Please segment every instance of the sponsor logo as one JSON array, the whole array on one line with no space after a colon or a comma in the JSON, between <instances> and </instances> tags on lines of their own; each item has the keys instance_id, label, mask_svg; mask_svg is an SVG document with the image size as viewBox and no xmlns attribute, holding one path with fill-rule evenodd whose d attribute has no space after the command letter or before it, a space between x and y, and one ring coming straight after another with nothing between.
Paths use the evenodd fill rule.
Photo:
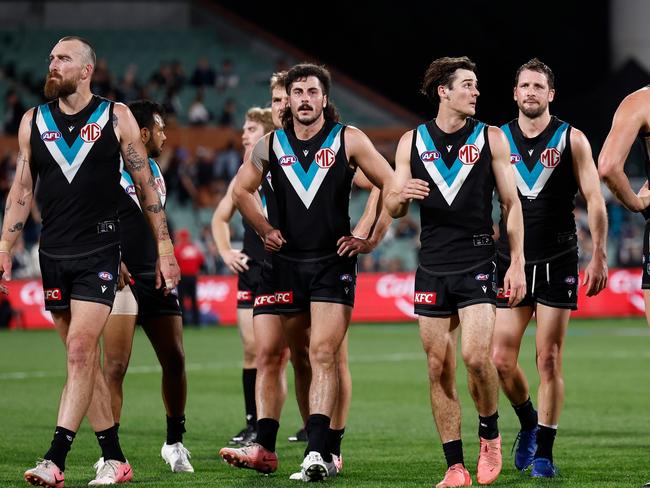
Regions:
<instances>
[{"instance_id":1,"label":"sponsor logo","mask_svg":"<svg viewBox=\"0 0 650 488\"><path fill-rule=\"evenodd\" d=\"M414 300L415 304L436 304L437 292L415 292L414 296Z\"/></svg>"},{"instance_id":2,"label":"sponsor logo","mask_svg":"<svg viewBox=\"0 0 650 488\"><path fill-rule=\"evenodd\" d=\"M404 277L393 274L386 274L379 279L376 284L376 292L380 297L393 299L395 306L405 315L411 317L416 317L413 309L414 287L414 275L409 275Z\"/></svg>"},{"instance_id":3,"label":"sponsor logo","mask_svg":"<svg viewBox=\"0 0 650 488\"><path fill-rule=\"evenodd\" d=\"M250 291L242 291L238 290L237 293L237 300L238 302L243 301L248 301L252 300L252 292Z\"/></svg>"},{"instance_id":4,"label":"sponsor logo","mask_svg":"<svg viewBox=\"0 0 650 488\"><path fill-rule=\"evenodd\" d=\"M91 123L85 125L80 132L80 136L83 141L87 143L93 143L99 139L101 135L102 130L100 126L96 123Z\"/></svg>"},{"instance_id":5,"label":"sponsor logo","mask_svg":"<svg viewBox=\"0 0 650 488\"><path fill-rule=\"evenodd\" d=\"M487 281L489 278L489 274L480 273L475 276L475 280L482 281Z\"/></svg>"},{"instance_id":6,"label":"sponsor logo","mask_svg":"<svg viewBox=\"0 0 650 488\"><path fill-rule=\"evenodd\" d=\"M133 185L128 185L125 190L127 194L131 195L135 195L136 193L135 186Z\"/></svg>"},{"instance_id":7,"label":"sponsor logo","mask_svg":"<svg viewBox=\"0 0 650 488\"><path fill-rule=\"evenodd\" d=\"M559 164L561 156L560 152L555 148L546 148L542 153L540 159L542 165L548 168L554 168Z\"/></svg>"},{"instance_id":8,"label":"sponsor logo","mask_svg":"<svg viewBox=\"0 0 650 488\"><path fill-rule=\"evenodd\" d=\"M278 304L289 304L293 303L293 292L291 291L282 291L280 292L276 292L275 295L275 303Z\"/></svg>"},{"instance_id":9,"label":"sponsor logo","mask_svg":"<svg viewBox=\"0 0 650 488\"><path fill-rule=\"evenodd\" d=\"M287 166L292 165L297 162L297 160L296 156L292 155L283 155L279 160L279 164L283 166Z\"/></svg>"},{"instance_id":10,"label":"sponsor logo","mask_svg":"<svg viewBox=\"0 0 650 488\"><path fill-rule=\"evenodd\" d=\"M569 276L564 279L566 280L564 280L566 284L572 285L576 283L577 279L575 276Z\"/></svg>"},{"instance_id":11,"label":"sponsor logo","mask_svg":"<svg viewBox=\"0 0 650 488\"><path fill-rule=\"evenodd\" d=\"M105 285L101 285L101 288L100 286L102 293L106 293L104 292L109 288Z\"/></svg>"},{"instance_id":12,"label":"sponsor logo","mask_svg":"<svg viewBox=\"0 0 650 488\"><path fill-rule=\"evenodd\" d=\"M484 293L488 292L487 291L487 286L484 285L481 287Z\"/></svg>"},{"instance_id":13,"label":"sponsor logo","mask_svg":"<svg viewBox=\"0 0 650 488\"><path fill-rule=\"evenodd\" d=\"M47 131L43 133L42 132L41 139L46 142L53 141L54 141L62 137L62 134L58 131Z\"/></svg>"},{"instance_id":14,"label":"sponsor logo","mask_svg":"<svg viewBox=\"0 0 650 488\"><path fill-rule=\"evenodd\" d=\"M522 159L520 155L518 154L511 154L510 160L511 162L511 164L515 164L521 161Z\"/></svg>"},{"instance_id":15,"label":"sponsor logo","mask_svg":"<svg viewBox=\"0 0 650 488\"><path fill-rule=\"evenodd\" d=\"M58 301L62 300L62 293L60 289L58 288L54 288L50 289L44 289L44 294L45 300L54 301Z\"/></svg>"},{"instance_id":16,"label":"sponsor logo","mask_svg":"<svg viewBox=\"0 0 650 488\"><path fill-rule=\"evenodd\" d=\"M423 162L427 162L432 161L438 159L440 159L441 155L438 151L426 151L421 154L420 157Z\"/></svg>"},{"instance_id":17,"label":"sponsor logo","mask_svg":"<svg viewBox=\"0 0 650 488\"><path fill-rule=\"evenodd\" d=\"M333 150L329 148L322 148L316 153L315 160L319 167L326 169L330 168L335 162L336 156Z\"/></svg>"},{"instance_id":18,"label":"sponsor logo","mask_svg":"<svg viewBox=\"0 0 650 488\"><path fill-rule=\"evenodd\" d=\"M103 280L105 281L109 281L113 280L113 276L110 272L104 271L102 271L98 273L98 277Z\"/></svg>"},{"instance_id":19,"label":"sponsor logo","mask_svg":"<svg viewBox=\"0 0 650 488\"><path fill-rule=\"evenodd\" d=\"M259 295L255 297L254 303L254 307L262 306L267 305L273 305L276 303L275 299L275 295L271 294L267 294L263 295Z\"/></svg>"},{"instance_id":20,"label":"sponsor logo","mask_svg":"<svg viewBox=\"0 0 650 488\"><path fill-rule=\"evenodd\" d=\"M344 274L340 276L340 280L346 282L352 282L354 278L353 277L352 275L348 274Z\"/></svg>"},{"instance_id":21,"label":"sponsor logo","mask_svg":"<svg viewBox=\"0 0 650 488\"><path fill-rule=\"evenodd\" d=\"M510 289L506 290L502 289L504 288L500 288L497 290L497 294L496 298L500 298L504 299L505 298L509 298L511 294L511 290Z\"/></svg>"},{"instance_id":22,"label":"sponsor logo","mask_svg":"<svg viewBox=\"0 0 650 488\"><path fill-rule=\"evenodd\" d=\"M568 297L571 298L572 296L572 290L568 290Z\"/></svg>"},{"instance_id":23,"label":"sponsor logo","mask_svg":"<svg viewBox=\"0 0 650 488\"><path fill-rule=\"evenodd\" d=\"M458 157L463 164L470 165L475 164L478 160L480 156L480 152L477 146L472 144L466 144L460 148Z\"/></svg>"}]
</instances>

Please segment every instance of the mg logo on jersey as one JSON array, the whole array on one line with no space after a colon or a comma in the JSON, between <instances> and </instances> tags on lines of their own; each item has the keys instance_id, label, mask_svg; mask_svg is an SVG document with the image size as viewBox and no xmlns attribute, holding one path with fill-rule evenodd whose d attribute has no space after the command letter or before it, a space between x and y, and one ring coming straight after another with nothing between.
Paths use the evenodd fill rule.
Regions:
<instances>
[{"instance_id":1,"label":"mg logo on jersey","mask_svg":"<svg viewBox=\"0 0 650 488\"><path fill-rule=\"evenodd\" d=\"M297 160L296 156L292 155L283 155L279 160L279 164L283 166L288 166L292 165L297 162Z\"/></svg>"},{"instance_id":2,"label":"mg logo on jersey","mask_svg":"<svg viewBox=\"0 0 650 488\"><path fill-rule=\"evenodd\" d=\"M542 165L548 168L554 168L559 164L561 156L560 152L555 148L546 148L542 153L540 159Z\"/></svg>"},{"instance_id":3,"label":"mg logo on jersey","mask_svg":"<svg viewBox=\"0 0 650 488\"><path fill-rule=\"evenodd\" d=\"M54 301L58 301L62 300L62 294L60 289L58 288L55 288L51 289L44 289L44 294L45 300Z\"/></svg>"},{"instance_id":4,"label":"mg logo on jersey","mask_svg":"<svg viewBox=\"0 0 650 488\"><path fill-rule=\"evenodd\" d=\"M425 151L427 152L423 152L420 156L421 160L426 163L437 159L440 159L441 155L438 151Z\"/></svg>"},{"instance_id":5,"label":"mg logo on jersey","mask_svg":"<svg viewBox=\"0 0 650 488\"><path fill-rule=\"evenodd\" d=\"M427 304L431 305L436 303L437 292L415 292L414 299L415 304Z\"/></svg>"},{"instance_id":6,"label":"mg logo on jersey","mask_svg":"<svg viewBox=\"0 0 650 488\"><path fill-rule=\"evenodd\" d=\"M510 157L511 164L515 164L521 161L522 159L520 155L518 154L511 154L511 159Z\"/></svg>"},{"instance_id":7,"label":"mg logo on jersey","mask_svg":"<svg viewBox=\"0 0 650 488\"><path fill-rule=\"evenodd\" d=\"M293 292L291 291L283 291L281 292L276 292L275 295L275 303L278 304L289 304L293 303Z\"/></svg>"},{"instance_id":8,"label":"mg logo on jersey","mask_svg":"<svg viewBox=\"0 0 650 488\"><path fill-rule=\"evenodd\" d=\"M326 169L330 168L334 164L336 156L333 150L329 148L322 148L316 153L315 160L319 167Z\"/></svg>"},{"instance_id":9,"label":"mg logo on jersey","mask_svg":"<svg viewBox=\"0 0 650 488\"><path fill-rule=\"evenodd\" d=\"M467 144L462 146L459 152L458 159L464 164L470 165L475 164L478 160L480 156L480 152L477 146L473 144Z\"/></svg>"},{"instance_id":10,"label":"mg logo on jersey","mask_svg":"<svg viewBox=\"0 0 650 488\"><path fill-rule=\"evenodd\" d=\"M54 141L62 137L62 134L58 131L46 131L41 135L41 139L46 142Z\"/></svg>"},{"instance_id":11,"label":"mg logo on jersey","mask_svg":"<svg viewBox=\"0 0 650 488\"><path fill-rule=\"evenodd\" d=\"M244 291L238 290L237 295L237 301L239 302L246 301L250 301L252 298L252 292L250 291Z\"/></svg>"},{"instance_id":12,"label":"mg logo on jersey","mask_svg":"<svg viewBox=\"0 0 650 488\"><path fill-rule=\"evenodd\" d=\"M273 305L276 303L275 300L275 295L271 294L267 294L263 295L260 295L256 296L254 303L254 307L262 306L267 305Z\"/></svg>"},{"instance_id":13,"label":"mg logo on jersey","mask_svg":"<svg viewBox=\"0 0 650 488\"><path fill-rule=\"evenodd\" d=\"M87 143L93 143L100 138L102 129L97 123L91 123L85 125L80 132L80 136L83 141Z\"/></svg>"}]
</instances>

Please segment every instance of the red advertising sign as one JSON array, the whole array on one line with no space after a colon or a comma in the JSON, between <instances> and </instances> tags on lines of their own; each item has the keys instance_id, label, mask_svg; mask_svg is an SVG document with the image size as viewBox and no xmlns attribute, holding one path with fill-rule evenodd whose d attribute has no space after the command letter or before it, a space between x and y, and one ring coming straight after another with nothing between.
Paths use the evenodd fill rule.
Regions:
<instances>
[{"instance_id":1,"label":"red advertising sign","mask_svg":"<svg viewBox=\"0 0 650 488\"><path fill-rule=\"evenodd\" d=\"M412 321L416 318L413 312L414 302L414 273L365 273L358 276L357 283L355 306L352 317L354 322L393 322ZM641 269L614 269L609 271L609 281L608 288L595 297L586 298L584 286L579 288L579 310L573 313L573 317L601 317L644 316L644 300L641 288ZM207 320L226 325L236 324L237 280L236 276L201 276L199 280L197 293L201 315ZM14 311L12 327L27 328L52 328L51 316L44 308L43 290L40 280L19 280L6 283L9 290L8 298ZM287 291L279 298L289 300L289 295Z\"/></svg>"}]
</instances>

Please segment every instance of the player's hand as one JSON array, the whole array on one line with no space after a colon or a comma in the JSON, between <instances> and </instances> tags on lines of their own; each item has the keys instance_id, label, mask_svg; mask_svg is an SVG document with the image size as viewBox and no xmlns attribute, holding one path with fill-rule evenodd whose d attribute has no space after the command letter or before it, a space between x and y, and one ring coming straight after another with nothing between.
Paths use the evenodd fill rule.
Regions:
<instances>
[{"instance_id":1,"label":"player's hand","mask_svg":"<svg viewBox=\"0 0 650 488\"><path fill-rule=\"evenodd\" d=\"M10 252L0 252L0 265L1 281L11 281L12 264L12 260Z\"/></svg>"},{"instance_id":2,"label":"player's hand","mask_svg":"<svg viewBox=\"0 0 650 488\"><path fill-rule=\"evenodd\" d=\"M279 229L272 229L263 236L264 246L266 251L274 252L279 251L282 245L286 243L286 242Z\"/></svg>"},{"instance_id":3,"label":"player's hand","mask_svg":"<svg viewBox=\"0 0 650 488\"><path fill-rule=\"evenodd\" d=\"M234 273L240 273L249 269L249 267L247 264L250 258L244 253L239 250L234 249L230 249L221 254L221 258L229 269Z\"/></svg>"},{"instance_id":4,"label":"player's hand","mask_svg":"<svg viewBox=\"0 0 650 488\"><path fill-rule=\"evenodd\" d=\"M587 286L586 295L590 297L598 294L607 286L608 276L608 269L606 259L602 257L598 257L594 256L585 270L583 279L581 285L583 286Z\"/></svg>"},{"instance_id":5,"label":"player's hand","mask_svg":"<svg viewBox=\"0 0 650 488\"><path fill-rule=\"evenodd\" d=\"M508 306L513 307L520 303L526 295L526 281L523 261L522 264L516 264L512 263L509 267L504 278L504 292L506 297L508 297Z\"/></svg>"},{"instance_id":6,"label":"player's hand","mask_svg":"<svg viewBox=\"0 0 650 488\"><path fill-rule=\"evenodd\" d=\"M637 197L641 200L643 208L644 209L648 208L650 205L650 194L649 183L647 179L640 189L637 193Z\"/></svg>"},{"instance_id":7,"label":"player's hand","mask_svg":"<svg viewBox=\"0 0 650 488\"><path fill-rule=\"evenodd\" d=\"M351 257L361 253L362 254L366 254L372 251L374 247L368 239L363 239L352 236L342 236L337 242L338 247L337 254L342 257L346 256Z\"/></svg>"},{"instance_id":8,"label":"player's hand","mask_svg":"<svg viewBox=\"0 0 650 488\"><path fill-rule=\"evenodd\" d=\"M134 284L134 281L127 267L123 261L120 264L120 269L119 273L117 286L118 290L122 290L127 284L130 285Z\"/></svg>"},{"instance_id":9,"label":"player's hand","mask_svg":"<svg viewBox=\"0 0 650 488\"><path fill-rule=\"evenodd\" d=\"M163 288L165 295L169 294L178 284L180 280L180 271L176 259L174 255L167 255L158 258L156 268L157 266L156 279L156 289Z\"/></svg>"},{"instance_id":10,"label":"player's hand","mask_svg":"<svg viewBox=\"0 0 650 488\"><path fill-rule=\"evenodd\" d=\"M429 183L424 180L411 178L404 185L399 195L399 203L401 204L412 201L414 199L418 200L422 200L429 195Z\"/></svg>"}]
</instances>

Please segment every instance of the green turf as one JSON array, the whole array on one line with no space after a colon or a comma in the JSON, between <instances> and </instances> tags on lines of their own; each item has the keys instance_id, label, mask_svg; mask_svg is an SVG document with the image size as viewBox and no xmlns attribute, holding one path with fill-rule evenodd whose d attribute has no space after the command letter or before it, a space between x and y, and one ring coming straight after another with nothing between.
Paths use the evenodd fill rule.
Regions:
<instances>
[{"instance_id":1,"label":"green turf","mask_svg":"<svg viewBox=\"0 0 650 488\"><path fill-rule=\"evenodd\" d=\"M508 451L517 431L516 419L505 398L501 398L500 426L504 441L505 470L494 486L640 487L650 479L650 425L649 396L650 331L641 320L583 321L573 321L566 346L565 365L566 401L554 454L562 476L554 481L535 481L522 477L513 467ZM269 486L295 486L286 478L301 462L303 445L289 444L285 438L297 430L299 423L295 402L291 393L282 419L278 447L281 464L277 474L266 478L248 470L236 470L218 461L217 451L244 424L239 339L234 328L189 329L185 336L189 390L185 444L191 451L196 474L172 474L159 457L165 426L157 363L144 333L137 332L130 372L125 381L125 404L120 434L124 451L134 467L136 487L198 486L227 487ZM431 416L425 362L415 325L354 325L350 333L350 356L354 393L344 445L345 472L332 483L344 487L399 487L434 486L445 470L444 458ZM46 451L55 423L57 405L64 378L63 348L54 332L13 332L0 332L0 487L24 486L21 473ZM86 487L100 451L89 427L84 422L67 462L66 487ZM477 453L477 419L466 389L464 372L459 368L459 388L463 410L463 431L466 461L470 472L474 472ZM535 388L532 333L524 339L522 361Z\"/></svg>"}]
</instances>

